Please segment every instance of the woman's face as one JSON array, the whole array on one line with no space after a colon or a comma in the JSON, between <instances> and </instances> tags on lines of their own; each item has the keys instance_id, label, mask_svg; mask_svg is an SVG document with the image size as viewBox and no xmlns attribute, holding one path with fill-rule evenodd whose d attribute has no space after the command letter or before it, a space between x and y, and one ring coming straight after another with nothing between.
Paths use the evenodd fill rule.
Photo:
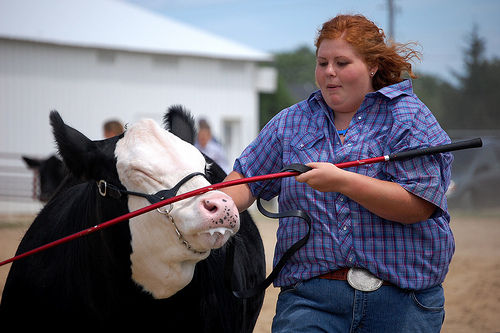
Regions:
<instances>
[{"instance_id":1,"label":"woman's face","mask_svg":"<svg viewBox=\"0 0 500 333\"><path fill-rule=\"evenodd\" d=\"M357 53L352 46L342 39L324 39L318 48L315 75L317 83L321 90L322 95L328 106L336 112L349 113L355 113L361 104L366 94L370 92L374 91L372 84L372 73L376 73L377 67L369 67Z\"/></svg>"}]
</instances>

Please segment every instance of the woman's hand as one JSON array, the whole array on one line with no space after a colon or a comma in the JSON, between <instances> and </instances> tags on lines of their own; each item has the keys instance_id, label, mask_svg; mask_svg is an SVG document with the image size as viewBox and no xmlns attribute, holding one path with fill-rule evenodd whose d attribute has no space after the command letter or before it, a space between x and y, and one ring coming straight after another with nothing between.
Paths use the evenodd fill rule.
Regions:
<instances>
[{"instance_id":1,"label":"woman's hand","mask_svg":"<svg viewBox=\"0 0 500 333\"><path fill-rule=\"evenodd\" d=\"M307 172L301 174L295 177L298 182L305 183L316 190L323 192L339 192L342 185L346 180L346 173L347 171L340 169L331 163L321 162L320 162L306 164L313 169Z\"/></svg>"}]
</instances>

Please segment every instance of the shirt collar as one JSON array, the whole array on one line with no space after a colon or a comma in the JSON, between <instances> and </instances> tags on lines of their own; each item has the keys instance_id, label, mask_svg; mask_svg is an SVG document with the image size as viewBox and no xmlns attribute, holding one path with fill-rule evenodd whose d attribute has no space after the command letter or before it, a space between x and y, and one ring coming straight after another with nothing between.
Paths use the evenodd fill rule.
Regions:
<instances>
[{"instance_id":1,"label":"shirt collar","mask_svg":"<svg viewBox=\"0 0 500 333\"><path fill-rule=\"evenodd\" d=\"M385 96L390 99L403 95L412 95L413 93L412 84L411 80L406 79L401 82L384 87L380 89L374 94L379 93Z\"/></svg>"}]
</instances>

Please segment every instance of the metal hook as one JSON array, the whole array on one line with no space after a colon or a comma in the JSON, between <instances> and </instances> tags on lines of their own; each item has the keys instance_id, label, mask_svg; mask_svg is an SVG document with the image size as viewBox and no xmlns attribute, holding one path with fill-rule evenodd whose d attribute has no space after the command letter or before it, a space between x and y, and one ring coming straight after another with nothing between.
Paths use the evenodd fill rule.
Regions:
<instances>
[{"instance_id":1,"label":"metal hook","mask_svg":"<svg viewBox=\"0 0 500 333\"><path fill-rule=\"evenodd\" d=\"M167 206L164 206L156 209L159 213L165 215L170 216L171 211L172 213L173 208L173 204L169 204L167 209L166 207L164 210L161 210L159 209Z\"/></svg>"},{"instance_id":2,"label":"metal hook","mask_svg":"<svg viewBox=\"0 0 500 333\"><path fill-rule=\"evenodd\" d=\"M107 192L107 185L106 181L102 180L99 180L98 183L98 190L100 195L104 197L106 196Z\"/></svg>"}]
</instances>

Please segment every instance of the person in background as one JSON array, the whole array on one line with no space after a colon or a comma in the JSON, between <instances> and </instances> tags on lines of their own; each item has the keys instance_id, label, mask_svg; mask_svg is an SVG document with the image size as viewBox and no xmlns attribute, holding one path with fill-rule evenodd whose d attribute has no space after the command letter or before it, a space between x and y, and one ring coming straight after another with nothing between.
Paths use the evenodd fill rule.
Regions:
<instances>
[{"instance_id":1,"label":"person in background","mask_svg":"<svg viewBox=\"0 0 500 333\"><path fill-rule=\"evenodd\" d=\"M228 187L224 191L232 197L240 211L249 207L258 195L267 200L279 195L279 211L302 210L312 218L312 229L308 242L290 258L275 280L274 285L281 288L272 327L274 332L439 332L444 319L444 294L442 286L454 251L454 240L450 227L445 193L450 181L451 153L420 157L409 160L363 165L341 170L333 164L449 143L450 139L430 111L412 91L412 82L404 76L415 78L410 61L420 56L409 44L399 44L386 40L384 31L363 15L339 15L321 25L316 41L316 63L315 76L319 89L308 98L281 111L269 122L235 162L233 170L225 181L279 172L282 167L294 163L306 164L313 169L295 177ZM287 249L306 234L307 226L300 218L280 218L274 260L275 265Z\"/></svg>"},{"instance_id":2,"label":"person in background","mask_svg":"<svg viewBox=\"0 0 500 333\"><path fill-rule=\"evenodd\" d=\"M212 135L211 129L206 119L200 119L198 122L198 131L197 140L195 146L203 153L212 159L227 173L230 171L229 165L226 156L225 152L221 144L214 139Z\"/></svg>"},{"instance_id":3,"label":"person in background","mask_svg":"<svg viewBox=\"0 0 500 333\"><path fill-rule=\"evenodd\" d=\"M114 136L119 135L124 132L124 127L122 123L118 120L107 120L103 125L103 134L106 139Z\"/></svg>"}]
</instances>

